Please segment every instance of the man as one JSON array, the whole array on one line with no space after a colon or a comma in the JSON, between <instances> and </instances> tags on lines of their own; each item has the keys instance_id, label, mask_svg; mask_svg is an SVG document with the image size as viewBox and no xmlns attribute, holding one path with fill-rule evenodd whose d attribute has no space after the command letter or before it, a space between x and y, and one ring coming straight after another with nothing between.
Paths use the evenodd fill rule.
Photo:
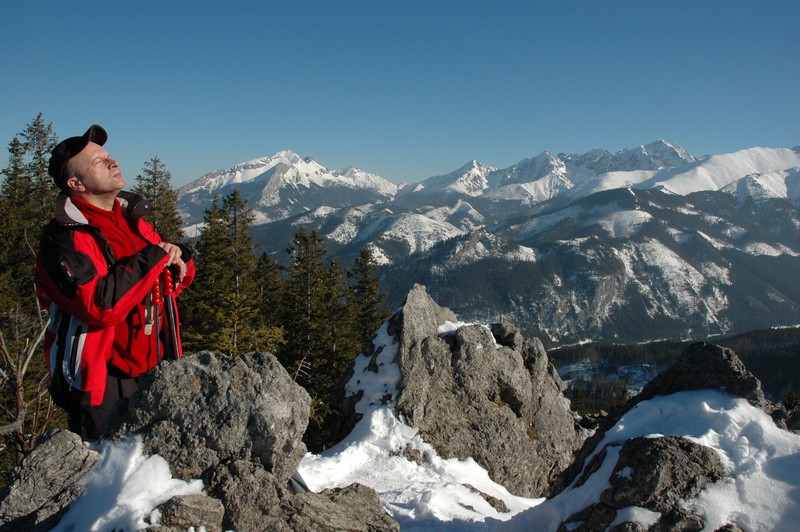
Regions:
<instances>
[{"instance_id":1,"label":"man","mask_svg":"<svg viewBox=\"0 0 800 532\"><path fill-rule=\"evenodd\" d=\"M137 389L136 378L153 367L164 357L178 358L182 355L176 318L172 324L159 298L162 292L177 295L194 278L194 263L186 246L164 242L143 216L148 208L141 197L123 190L125 183L118 164L103 147L109 136L101 126L93 125L81 136L68 138L57 145L51 155L48 171L61 191L55 202L56 215L45 228L37 258L36 287L40 304L51 313L45 340L45 356L51 376L51 393L56 403L67 411L70 429L88 440L97 440L106 417L117 400L132 395ZM163 286L165 268L172 272L173 285Z\"/></svg>"}]
</instances>

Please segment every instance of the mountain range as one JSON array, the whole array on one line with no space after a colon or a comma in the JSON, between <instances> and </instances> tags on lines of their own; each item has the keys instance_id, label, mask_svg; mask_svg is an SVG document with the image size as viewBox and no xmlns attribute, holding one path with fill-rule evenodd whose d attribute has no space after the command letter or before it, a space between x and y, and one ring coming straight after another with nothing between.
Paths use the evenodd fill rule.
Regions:
<instances>
[{"instance_id":1,"label":"mountain range","mask_svg":"<svg viewBox=\"0 0 800 532\"><path fill-rule=\"evenodd\" d=\"M502 169L473 160L451 173L400 186L354 167L334 171L288 150L208 174L178 190L180 212L186 217L188 234L197 229L215 196L224 197L237 188L256 216L252 233L261 250L285 261L282 253L300 226L316 230L325 240L326 249L347 263L364 247L370 247L382 268L382 281L391 305L397 306L414 283L426 284L434 297L468 319L513 321L525 334L538 335L548 347L592 339L624 342L671 338L689 338L800 323L800 148L752 148L729 154L694 156L674 142L660 140L614 153L599 148L583 154L543 153Z\"/></svg>"}]
</instances>

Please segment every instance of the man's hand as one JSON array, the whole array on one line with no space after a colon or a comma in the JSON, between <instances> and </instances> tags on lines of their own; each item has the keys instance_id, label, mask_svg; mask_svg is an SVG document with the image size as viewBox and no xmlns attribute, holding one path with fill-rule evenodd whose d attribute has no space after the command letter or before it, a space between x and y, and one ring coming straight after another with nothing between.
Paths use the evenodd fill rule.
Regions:
<instances>
[{"instance_id":1,"label":"man's hand","mask_svg":"<svg viewBox=\"0 0 800 532\"><path fill-rule=\"evenodd\" d=\"M170 257L167 266L175 265L180 269L179 278L175 283L182 281L186 275L187 269L185 262L181 258L182 253L180 248L176 245L166 242L162 242L157 244L168 253Z\"/></svg>"}]
</instances>

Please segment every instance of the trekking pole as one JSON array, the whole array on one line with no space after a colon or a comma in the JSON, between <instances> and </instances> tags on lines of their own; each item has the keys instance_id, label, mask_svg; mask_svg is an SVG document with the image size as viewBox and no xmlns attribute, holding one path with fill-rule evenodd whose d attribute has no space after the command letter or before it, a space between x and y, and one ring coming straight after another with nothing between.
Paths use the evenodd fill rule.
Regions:
<instances>
[{"instance_id":1,"label":"trekking pole","mask_svg":"<svg viewBox=\"0 0 800 532\"><path fill-rule=\"evenodd\" d=\"M169 342L167 346L169 358L173 359L177 359L181 358L182 352L180 341L180 326L175 301L175 287L173 283L171 269L165 268L162 274L163 289L162 289L164 304L165 317L168 330Z\"/></svg>"},{"instance_id":2,"label":"trekking pole","mask_svg":"<svg viewBox=\"0 0 800 532\"><path fill-rule=\"evenodd\" d=\"M156 351L156 362L160 364L162 356L161 353L160 328L160 320L159 316L161 307L164 303L160 281L160 277L154 284L152 291L153 312L154 314L153 319L155 323L155 327L156 333L155 337Z\"/></svg>"}]
</instances>

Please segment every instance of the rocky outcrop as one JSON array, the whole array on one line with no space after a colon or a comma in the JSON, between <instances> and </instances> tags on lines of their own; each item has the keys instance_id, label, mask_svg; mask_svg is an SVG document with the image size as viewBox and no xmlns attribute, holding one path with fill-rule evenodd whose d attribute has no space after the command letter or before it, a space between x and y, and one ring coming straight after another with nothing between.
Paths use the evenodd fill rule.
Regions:
<instances>
[{"instance_id":1,"label":"rocky outcrop","mask_svg":"<svg viewBox=\"0 0 800 532\"><path fill-rule=\"evenodd\" d=\"M450 310L438 306L427 293L425 287L417 285L410 291L402 308L390 319L389 330L399 345L395 359L401 374L395 406L396 412L445 458L474 459L487 470L491 478L516 494L532 497L546 495L556 475L569 464L579 443L573 415L563 395L564 386L538 339L526 339L510 324L494 324L491 329L478 325L465 325L448 334L437 333L437 327L458 320Z\"/></svg>"},{"instance_id":2,"label":"rocky outcrop","mask_svg":"<svg viewBox=\"0 0 800 532\"><path fill-rule=\"evenodd\" d=\"M569 517L561 525L560 530L582 531L605 530L616 520L618 511L631 507L643 508L661 514L658 520L649 530L657 531L686 530L701 530L703 526L702 519L682 508L679 503L683 500L691 500L708 484L723 478L725 474L718 455L711 449L679 437L646 438L639 437L628 440L621 445L617 462L609 478L610 486L601 493L600 500ZM595 472L606 456L607 448L593 457L576 484L580 485ZM621 525L611 530L626 529Z\"/></svg>"},{"instance_id":3,"label":"rocky outcrop","mask_svg":"<svg viewBox=\"0 0 800 532\"><path fill-rule=\"evenodd\" d=\"M203 526L207 530L399 530L398 524L385 513L374 490L357 485L321 493L295 493L288 483L306 449L301 440L309 419L310 399L306 391L294 383L272 354L256 353L234 358L212 353L201 353L176 361L163 363L140 379L139 393L117 405L110 419L114 420L103 432L112 441L135 433L142 438L144 454L157 454L167 459L174 477L184 479L201 478L207 494L175 497L160 506L161 521L153 530L168 531ZM3 530L48 530L81 492L80 480L99 460L99 455L85 447L77 436L65 431L57 431L38 446L13 473L12 481L0 504L0 524Z\"/></svg>"},{"instance_id":4,"label":"rocky outcrop","mask_svg":"<svg viewBox=\"0 0 800 532\"><path fill-rule=\"evenodd\" d=\"M36 448L15 470L11 487L4 493L0 507L0 530L5 531L19 530L38 531L50 530L60 519L66 511L70 503L84 492L84 487L80 480L100 462L100 455L85 446L78 435L68 431L51 431L43 437Z\"/></svg>"},{"instance_id":5,"label":"rocky outcrop","mask_svg":"<svg viewBox=\"0 0 800 532\"><path fill-rule=\"evenodd\" d=\"M651 399L658 395L667 395L683 391L703 389L719 389L746 399L755 406L770 412L772 407L764 397L760 381L750 373L742 362L731 349L704 342L700 342L690 345L678 362L660 374L646 385L640 393L628 400L624 406L601 419L597 428L592 436L587 438L572 464L560 474L554 486L555 495L570 485L584 467L587 457L591 455L608 430L615 425L624 414L640 402Z\"/></svg>"},{"instance_id":6,"label":"rocky outcrop","mask_svg":"<svg viewBox=\"0 0 800 532\"><path fill-rule=\"evenodd\" d=\"M144 454L159 454L169 462L173 476L184 480L210 477L218 466L240 460L251 461L263 468L281 482L289 479L307 449L301 440L307 426L310 403L309 394L292 380L274 356L261 353L246 354L240 357L229 357L202 352L175 363L162 363L141 380L138 394L118 404L117 411L109 417L115 421L104 430L107 437L118 438L130 434L142 434Z\"/></svg>"},{"instance_id":7,"label":"rocky outcrop","mask_svg":"<svg viewBox=\"0 0 800 532\"><path fill-rule=\"evenodd\" d=\"M603 418L594 434L585 441L575 460L558 478L554 488L554 494L579 486L595 473L607 454L618 450L619 455L608 481L610 486L602 492L601 498L563 521L560 530L640 530L637 525L623 523L610 527L613 522L620 523L618 511L630 507L644 508L660 515L647 529L653 531L702 530L704 526L702 518L689 512L681 502L692 499L707 485L724 478L726 474L715 451L681 437L640 437L598 448L609 430L628 412L639 403L657 396L692 390L717 389L745 399L753 405L769 413L775 408L765 398L759 381L748 370L732 350L701 341L691 345L677 363L660 374L643 388L642 392L628 401L625 406Z\"/></svg>"},{"instance_id":8,"label":"rocky outcrop","mask_svg":"<svg viewBox=\"0 0 800 532\"><path fill-rule=\"evenodd\" d=\"M757 408L765 409L768 404L759 380L749 372L742 361L731 349L705 342L697 342L689 346L678 362L657 376L644 387L638 395L632 398L630 406L658 395L666 395L682 391L701 389L718 389L743 398Z\"/></svg>"}]
</instances>

